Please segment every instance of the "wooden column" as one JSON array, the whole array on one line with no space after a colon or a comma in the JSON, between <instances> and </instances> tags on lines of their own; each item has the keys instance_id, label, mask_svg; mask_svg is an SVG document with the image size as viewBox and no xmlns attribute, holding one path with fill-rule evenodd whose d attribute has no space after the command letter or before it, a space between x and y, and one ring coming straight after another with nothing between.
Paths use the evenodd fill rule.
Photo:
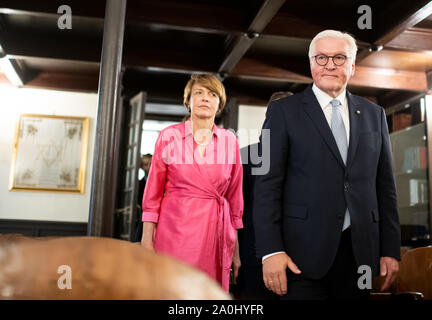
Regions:
<instances>
[{"instance_id":1,"label":"wooden column","mask_svg":"<svg viewBox=\"0 0 432 320\"><path fill-rule=\"evenodd\" d=\"M115 202L117 162L118 136L120 135L118 121L120 104L118 102L120 95L122 54L126 11L126 0L106 0L103 40L98 89L98 107L95 142L89 220L87 234L91 236L112 237L113 233L113 218L115 210Z\"/></svg>"},{"instance_id":2,"label":"wooden column","mask_svg":"<svg viewBox=\"0 0 432 320\"><path fill-rule=\"evenodd\" d=\"M432 99L425 97L425 113L427 136L428 171L429 201L429 235L432 231ZM427 93L428 95L432 95L432 69L426 73L427 83L428 88ZM431 242L430 238L429 240L430 244Z\"/></svg>"}]
</instances>

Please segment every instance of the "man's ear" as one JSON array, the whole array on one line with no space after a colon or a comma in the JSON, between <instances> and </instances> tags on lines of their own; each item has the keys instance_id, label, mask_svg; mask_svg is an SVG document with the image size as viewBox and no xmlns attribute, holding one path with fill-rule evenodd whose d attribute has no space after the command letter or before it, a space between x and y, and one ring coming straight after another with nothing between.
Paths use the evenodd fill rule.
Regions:
<instances>
[{"instance_id":1,"label":"man's ear","mask_svg":"<svg viewBox=\"0 0 432 320\"><path fill-rule=\"evenodd\" d=\"M351 67L351 74L350 78L352 78L354 76L355 72L355 64L353 63Z\"/></svg>"}]
</instances>

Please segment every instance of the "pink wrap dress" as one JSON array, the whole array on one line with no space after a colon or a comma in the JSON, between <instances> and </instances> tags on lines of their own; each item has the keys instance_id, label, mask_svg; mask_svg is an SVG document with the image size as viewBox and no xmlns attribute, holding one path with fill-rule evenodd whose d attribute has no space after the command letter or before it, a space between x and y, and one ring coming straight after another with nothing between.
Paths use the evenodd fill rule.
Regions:
<instances>
[{"instance_id":1,"label":"pink wrap dress","mask_svg":"<svg viewBox=\"0 0 432 320\"><path fill-rule=\"evenodd\" d=\"M221 284L224 290L229 291L229 276L235 244L236 229L242 228L243 201L242 188L242 167L238 143L234 133L214 125L211 141L207 146L203 157L199 154L197 145L193 138L190 120L184 123L173 125L161 131L157 140L142 205L143 211L142 220L157 223L155 232L154 247L157 252L166 254L189 264L203 271Z\"/></svg>"}]
</instances>

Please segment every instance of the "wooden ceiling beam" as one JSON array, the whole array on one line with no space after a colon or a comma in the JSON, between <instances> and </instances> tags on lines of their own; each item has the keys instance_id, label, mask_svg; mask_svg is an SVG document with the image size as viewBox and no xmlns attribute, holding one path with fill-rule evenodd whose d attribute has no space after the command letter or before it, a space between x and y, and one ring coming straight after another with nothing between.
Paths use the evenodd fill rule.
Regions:
<instances>
[{"instance_id":1,"label":"wooden ceiling beam","mask_svg":"<svg viewBox=\"0 0 432 320\"><path fill-rule=\"evenodd\" d=\"M156 48L149 48L147 49L141 49L125 50L124 55L124 64L126 67L137 68L159 68L169 70L175 70L178 72L185 71L189 73L194 72L208 72L215 73L218 67L217 62L212 60L205 56L194 55L190 52L185 52L176 50L168 51L159 50Z\"/></svg>"},{"instance_id":2,"label":"wooden ceiling beam","mask_svg":"<svg viewBox=\"0 0 432 320\"><path fill-rule=\"evenodd\" d=\"M394 2L394 5L389 6L388 10L384 11L382 16L375 19L376 22L375 31L376 38L374 39L373 43L384 46L405 31L411 28L432 14L432 2L429 0L412 0L408 1L402 1Z\"/></svg>"},{"instance_id":3,"label":"wooden ceiling beam","mask_svg":"<svg viewBox=\"0 0 432 320\"><path fill-rule=\"evenodd\" d=\"M206 57L200 56L192 56L190 52L174 51L165 51L155 48L130 50L126 47L124 51L123 65L130 68L142 69L153 68L189 73L194 72L207 72L216 73L218 66L217 60L213 62ZM97 48L91 52L88 50L80 50L79 46L69 46L71 51L61 45L51 51L48 46L40 45L36 47L29 47L23 42L20 46L12 47L8 50L7 55L11 58L24 61L29 58L38 58L80 62L84 64L99 65L100 61L100 57L96 54Z\"/></svg>"},{"instance_id":4,"label":"wooden ceiling beam","mask_svg":"<svg viewBox=\"0 0 432 320\"><path fill-rule=\"evenodd\" d=\"M276 15L280 9L287 0L265 0L264 2L255 16L251 24L249 25L248 32L253 32L262 33L263 31Z\"/></svg>"},{"instance_id":5,"label":"wooden ceiling beam","mask_svg":"<svg viewBox=\"0 0 432 320\"><path fill-rule=\"evenodd\" d=\"M123 64L125 67L132 68L139 70L154 69L154 70L159 69L162 71L170 71L180 73L205 72L216 73L217 69L217 64L206 61L198 57L192 60L190 55L186 56L178 53L166 54L153 50L151 51L135 51L135 53L126 55L123 60ZM31 58L53 59L58 60L70 61L81 62L86 65L99 65L99 61L91 58L92 57L84 57L87 59L73 59L67 54L63 54L59 53L55 54L32 54L20 51L19 54L8 54L8 57L12 59L24 61Z\"/></svg>"},{"instance_id":6,"label":"wooden ceiling beam","mask_svg":"<svg viewBox=\"0 0 432 320\"><path fill-rule=\"evenodd\" d=\"M0 13L15 15L24 15L36 17L44 17L61 16L56 12L61 5L66 4L70 6L72 10L73 17L87 17L104 19L105 13L105 0L94 0L90 1L84 0L70 0L65 3L61 1L51 0L38 1L26 0L14 1L16 0L2 0L0 4Z\"/></svg>"},{"instance_id":7,"label":"wooden ceiling beam","mask_svg":"<svg viewBox=\"0 0 432 320\"><path fill-rule=\"evenodd\" d=\"M422 51L432 51L432 30L424 28L410 28L402 33L397 37L392 40L385 45L385 49L389 49L407 51L415 51L413 52Z\"/></svg>"},{"instance_id":8,"label":"wooden ceiling beam","mask_svg":"<svg viewBox=\"0 0 432 320\"><path fill-rule=\"evenodd\" d=\"M133 1L128 1L127 12L127 24L149 25L155 28L167 28L190 31L212 33L232 33L245 32L247 28L249 16L248 8L236 8L223 6L223 4L218 5L202 3L195 3L192 5L187 5L179 1L167 0L162 1L137 0Z\"/></svg>"},{"instance_id":9,"label":"wooden ceiling beam","mask_svg":"<svg viewBox=\"0 0 432 320\"><path fill-rule=\"evenodd\" d=\"M422 72L401 71L363 67L357 66L355 76L350 80L349 85L357 87L387 89L396 90L408 90L420 92L426 92L427 88L427 83L426 74ZM71 74L50 72L42 72L24 86L26 87L49 88L63 90L72 90L90 92L97 92L98 75ZM244 61L244 58L233 71L232 76L242 78L254 78L272 81L281 81L293 83L311 83L312 79L302 76L296 74L284 69L273 67L254 61Z\"/></svg>"},{"instance_id":10,"label":"wooden ceiling beam","mask_svg":"<svg viewBox=\"0 0 432 320\"><path fill-rule=\"evenodd\" d=\"M270 22L284 3L287 0L266 0L262 5L249 26L247 32L241 35L239 35L233 38L228 46L227 54L217 72L223 77L231 72L247 51L251 47L255 40Z\"/></svg>"},{"instance_id":11,"label":"wooden ceiling beam","mask_svg":"<svg viewBox=\"0 0 432 320\"><path fill-rule=\"evenodd\" d=\"M75 38L58 36L54 37L48 37L41 34L24 34L12 33L5 36L3 49L8 56L17 57L33 57L59 59L92 62L100 62L101 49L102 41L98 41L92 37L73 37Z\"/></svg>"},{"instance_id":12,"label":"wooden ceiling beam","mask_svg":"<svg viewBox=\"0 0 432 320\"><path fill-rule=\"evenodd\" d=\"M97 93L98 89L98 75L87 75L79 74L63 73L45 72L41 72L32 80L28 82L23 86L26 88L38 88L45 89L64 90L69 91L92 92Z\"/></svg>"},{"instance_id":13,"label":"wooden ceiling beam","mask_svg":"<svg viewBox=\"0 0 432 320\"><path fill-rule=\"evenodd\" d=\"M228 8L221 5L199 4L195 4L191 7L176 1L167 1L129 0L127 8L126 24L139 25L146 25L156 29L161 28L196 32L215 33L223 34L245 32L247 28L247 22L249 18L249 11L242 9ZM45 18L59 17L57 10L62 3L54 0L46 0L39 3L34 1L24 0L17 1L13 0L3 0L0 4L0 13L11 15L25 15L30 17ZM105 11L105 0L94 0L90 1L80 0L70 0L67 4L71 7L73 18L82 17L97 19L104 19Z\"/></svg>"},{"instance_id":14,"label":"wooden ceiling beam","mask_svg":"<svg viewBox=\"0 0 432 320\"><path fill-rule=\"evenodd\" d=\"M409 2L405 1L394 1L382 15L374 18L375 24L373 31L373 38L369 50L364 50L357 58L357 63L361 62L364 59L370 54L381 49L402 34L432 14L432 2L429 0L410 0Z\"/></svg>"},{"instance_id":15,"label":"wooden ceiling beam","mask_svg":"<svg viewBox=\"0 0 432 320\"><path fill-rule=\"evenodd\" d=\"M303 75L292 72L284 68L279 67L265 61L251 58L243 58L236 66L233 70L230 75L239 77L240 76L254 78L260 78L264 79L269 78L276 80L281 80L289 82L308 83L312 82L311 78Z\"/></svg>"},{"instance_id":16,"label":"wooden ceiling beam","mask_svg":"<svg viewBox=\"0 0 432 320\"><path fill-rule=\"evenodd\" d=\"M241 35L233 37L229 42L227 52L219 68L218 69L218 73L222 81L230 72L231 72L247 51L252 45L255 40L259 35L258 33L254 33L245 33Z\"/></svg>"},{"instance_id":17,"label":"wooden ceiling beam","mask_svg":"<svg viewBox=\"0 0 432 320\"><path fill-rule=\"evenodd\" d=\"M390 69L372 68L368 67L356 66L356 71L354 77L347 83L350 85L369 88L391 89L398 90L404 90L423 91L427 90L426 74L423 72L405 71L401 71ZM235 76L241 76L253 78L270 78L274 80L281 80L289 82L302 83L311 83L312 79L303 75L292 72L286 68L282 68L260 60L243 58L230 75Z\"/></svg>"},{"instance_id":18,"label":"wooden ceiling beam","mask_svg":"<svg viewBox=\"0 0 432 320\"><path fill-rule=\"evenodd\" d=\"M306 20L292 13L282 12L275 14L285 0L266 0L262 6L252 24L250 24L250 8L225 7L222 5L195 3L192 7L180 2L172 0L161 1L141 0L129 0L127 10L127 24L134 24L147 25L153 28L167 28L198 32L230 34L243 34L249 31L272 35L276 35L294 38L312 39L314 35L323 30L324 26L311 20ZM409 1L394 1L382 15L374 17L374 26L372 34L374 39L370 42L378 46L387 44L399 35L432 14L432 3L427 0L413 0ZM47 0L40 2L28 0L2 0L0 7L0 13L7 14L16 14L40 17L46 17L59 16L57 9L63 3L55 0ZM71 0L67 3L72 9L73 17L85 17L97 19L104 19L105 0ZM272 12L272 7L276 8L276 12Z\"/></svg>"},{"instance_id":19,"label":"wooden ceiling beam","mask_svg":"<svg viewBox=\"0 0 432 320\"><path fill-rule=\"evenodd\" d=\"M315 23L312 18L310 22L297 16L293 13L278 13L273 19L267 26L264 30L264 34L269 35L281 36L293 38L298 38L310 40L318 33L324 29L322 25Z\"/></svg>"},{"instance_id":20,"label":"wooden ceiling beam","mask_svg":"<svg viewBox=\"0 0 432 320\"><path fill-rule=\"evenodd\" d=\"M424 91L427 89L426 75L424 72L408 71L404 71L389 69L372 68L368 67L356 66L355 74L350 80L348 84L356 86L377 88L384 89L401 90Z\"/></svg>"},{"instance_id":21,"label":"wooden ceiling beam","mask_svg":"<svg viewBox=\"0 0 432 320\"><path fill-rule=\"evenodd\" d=\"M92 64L100 62L101 46L101 41L98 41L92 37L71 38L58 36L54 37L46 37L41 34L26 35L16 34L14 36L10 36L6 39L7 46L4 47L5 54L12 58L24 60L27 58L38 58L64 60L68 60ZM184 48L184 50L167 50L148 45L137 48L126 42L123 55L123 64L128 67L141 68L153 67L191 72L195 71L210 72L217 72L219 65L218 59L211 60L208 56L201 55L197 52L185 51L189 48ZM85 50L81 49L85 46Z\"/></svg>"}]
</instances>

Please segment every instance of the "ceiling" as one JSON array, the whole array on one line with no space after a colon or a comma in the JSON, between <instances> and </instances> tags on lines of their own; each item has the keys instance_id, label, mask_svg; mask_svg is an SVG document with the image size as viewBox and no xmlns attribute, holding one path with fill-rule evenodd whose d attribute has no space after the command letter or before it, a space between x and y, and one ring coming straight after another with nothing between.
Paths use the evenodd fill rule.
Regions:
<instances>
[{"instance_id":1,"label":"ceiling","mask_svg":"<svg viewBox=\"0 0 432 320\"><path fill-rule=\"evenodd\" d=\"M357 39L359 48L357 59L356 74L349 84L350 90L388 107L393 107L426 92L432 68L432 2L421 0L363 1L330 0L326 1L295 0L128 0L123 53L123 86L128 94L142 90L147 91L150 102L181 103L184 86L192 72L213 72L223 79L229 98L236 98L240 103L265 105L273 92L286 90L298 92L312 82L307 55L309 43L316 33L329 28L350 32ZM30 87L97 92L105 7L105 1L98 0L86 1L79 0L67 1L72 10L72 30L61 30L56 26L60 15L56 11L63 1L2 0L0 4L0 43L3 55L18 68L25 87ZM357 24L360 15L357 9L362 5L369 5L372 13L372 29L360 30Z\"/></svg>"}]
</instances>

